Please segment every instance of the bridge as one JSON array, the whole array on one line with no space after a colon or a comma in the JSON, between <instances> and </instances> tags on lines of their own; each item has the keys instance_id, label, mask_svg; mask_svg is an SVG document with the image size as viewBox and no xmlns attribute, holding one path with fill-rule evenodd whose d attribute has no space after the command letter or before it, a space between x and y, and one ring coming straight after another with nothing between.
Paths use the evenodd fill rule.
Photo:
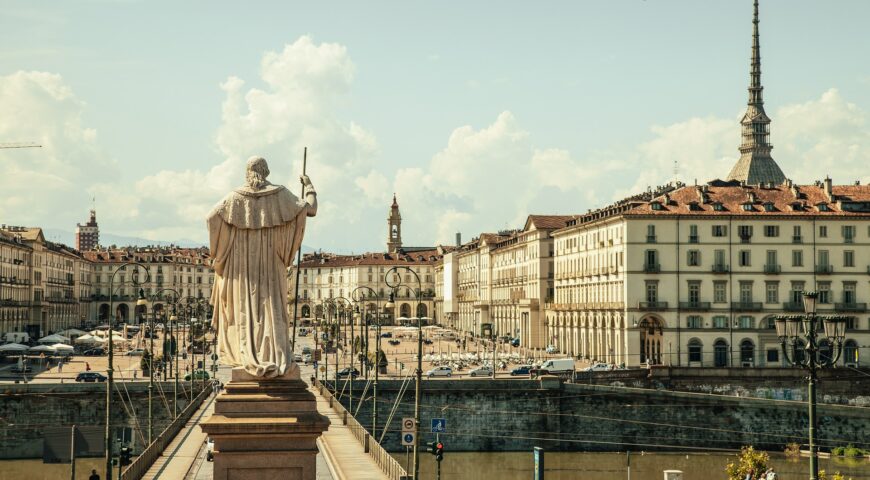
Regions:
<instances>
[{"instance_id":1,"label":"bridge","mask_svg":"<svg viewBox=\"0 0 870 480\"><path fill-rule=\"evenodd\" d=\"M350 414L340 402L334 399L328 389L312 384L309 389L316 395L318 412L330 419L329 429L318 439L317 480L401 480L410 478L403 467L371 437L370 433ZM212 464L206 460L206 436L198 425L211 416L216 396L207 392L200 406L193 405L192 410L180 416L179 424L173 432L173 426L168 427L154 442L154 452L145 451L125 470L122 479L127 480L179 480L212 480ZM217 378L225 382L229 380L229 368L223 367L219 370ZM301 369L302 379L309 379L313 373L312 367L302 365ZM163 439L163 435L175 434L171 440Z\"/></svg>"}]
</instances>

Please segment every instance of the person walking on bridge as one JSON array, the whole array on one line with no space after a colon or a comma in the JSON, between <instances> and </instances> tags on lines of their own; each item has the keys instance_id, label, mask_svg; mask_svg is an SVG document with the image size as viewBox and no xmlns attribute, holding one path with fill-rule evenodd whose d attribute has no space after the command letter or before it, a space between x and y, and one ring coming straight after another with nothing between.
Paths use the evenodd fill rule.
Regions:
<instances>
[{"instance_id":1,"label":"person walking on bridge","mask_svg":"<svg viewBox=\"0 0 870 480\"><path fill-rule=\"evenodd\" d=\"M88 477L88 480L100 480L100 477L96 470L92 470L92 474Z\"/></svg>"}]
</instances>

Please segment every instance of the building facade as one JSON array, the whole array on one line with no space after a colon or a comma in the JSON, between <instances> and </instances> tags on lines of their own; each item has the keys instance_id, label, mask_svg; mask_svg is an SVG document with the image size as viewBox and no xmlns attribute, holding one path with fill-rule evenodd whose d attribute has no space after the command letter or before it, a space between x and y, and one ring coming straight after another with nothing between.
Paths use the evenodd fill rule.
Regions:
<instances>
[{"instance_id":1,"label":"building facade","mask_svg":"<svg viewBox=\"0 0 870 480\"><path fill-rule=\"evenodd\" d=\"M75 232L75 248L79 251L86 251L94 249L99 246L99 227L96 218L96 212L93 208L90 212L89 220L84 224L77 224Z\"/></svg>"},{"instance_id":2,"label":"building facade","mask_svg":"<svg viewBox=\"0 0 870 480\"><path fill-rule=\"evenodd\" d=\"M8 332L24 332L24 326L30 324L32 301L31 285L32 281L33 249L29 245L25 244L20 235L6 231L4 225L4 229L0 229L0 334Z\"/></svg>"}]
</instances>

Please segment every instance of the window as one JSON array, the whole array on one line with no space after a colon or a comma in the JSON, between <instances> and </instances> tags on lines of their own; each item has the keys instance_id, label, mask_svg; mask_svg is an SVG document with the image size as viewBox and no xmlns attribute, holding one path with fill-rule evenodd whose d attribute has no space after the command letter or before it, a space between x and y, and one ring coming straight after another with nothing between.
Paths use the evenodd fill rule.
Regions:
<instances>
[{"instance_id":1,"label":"window","mask_svg":"<svg viewBox=\"0 0 870 480\"><path fill-rule=\"evenodd\" d=\"M647 225L647 243L656 243L656 238L655 225Z\"/></svg>"},{"instance_id":2,"label":"window","mask_svg":"<svg viewBox=\"0 0 870 480\"><path fill-rule=\"evenodd\" d=\"M713 225L712 228L712 236L717 237L723 237L727 236L727 226L725 225Z\"/></svg>"},{"instance_id":3,"label":"window","mask_svg":"<svg viewBox=\"0 0 870 480\"><path fill-rule=\"evenodd\" d=\"M738 328L743 329L750 329L754 328L754 317L750 316L739 316L738 319Z\"/></svg>"},{"instance_id":4,"label":"window","mask_svg":"<svg viewBox=\"0 0 870 480\"><path fill-rule=\"evenodd\" d=\"M751 265L751 257L750 253L752 253L748 250L743 250L739 251L739 265L745 267L747 267Z\"/></svg>"},{"instance_id":5,"label":"window","mask_svg":"<svg viewBox=\"0 0 870 480\"><path fill-rule=\"evenodd\" d=\"M764 229L764 233L765 237L778 237L779 235L779 226L777 225L765 225Z\"/></svg>"},{"instance_id":6,"label":"window","mask_svg":"<svg viewBox=\"0 0 870 480\"><path fill-rule=\"evenodd\" d=\"M847 250L843 252L843 266L846 267L854 267L854 251L850 250Z\"/></svg>"},{"instance_id":7,"label":"window","mask_svg":"<svg viewBox=\"0 0 870 480\"><path fill-rule=\"evenodd\" d=\"M779 361L779 350L777 349L769 349L766 351L766 355L767 363L770 364L778 363Z\"/></svg>"},{"instance_id":8,"label":"window","mask_svg":"<svg viewBox=\"0 0 870 480\"><path fill-rule=\"evenodd\" d=\"M829 251L827 250L819 250L818 253L818 265L821 267L826 267L830 265L829 260Z\"/></svg>"},{"instance_id":9,"label":"window","mask_svg":"<svg viewBox=\"0 0 870 480\"><path fill-rule=\"evenodd\" d=\"M657 289L658 283L649 281L646 284L646 301L652 303L656 303L658 300L657 293Z\"/></svg>"},{"instance_id":10,"label":"window","mask_svg":"<svg viewBox=\"0 0 870 480\"><path fill-rule=\"evenodd\" d=\"M817 302L821 304L831 304L831 299L830 282L818 282L818 297Z\"/></svg>"},{"instance_id":11,"label":"window","mask_svg":"<svg viewBox=\"0 0 870 480\"><path fill-rule=\"evenodd\" d=\"M769 267L778 266L777 255L777 251L775 250L767 250L766 253L766 265Z\"/></svg>"},{"instance_id":12,"label":"window","mask_svg":"<svg viewBox=\"0 0 870 480\"><path fill-rule=\"evenodd\" d=\"M689 243L697 243L699 242L698 231L697 225L690 225L689 228Z\"/></svg>"},{"instance_id":13,"label":"window","mask_svg":"<svg viewBox=\"0 0 870 480\"><path fill-rule=\"evenodd\" d=\"M724 205L720 202L715 202L714 204L713 202L713 207L714 211L724 211Z\"/></svg>"},{"instance_id":14,"label":"window","mask_svg":"<svg viewBox=\"0 0 870 480\"><path fill-rule=\"evenodd\" d=\"M796 267L800 267L803 266L803 261L802 250L793 250L792 253L792 266Z\"/></svg>"},{"instance_id":15,"label":"window","mask_svg":"<svg viewBox=\"0 0 870 480\"><path fill-rule=\"evenodd\" d=\"M855 227L851 225L843 225L842 228L842 235L845 243L854 243L855 231Z\"/></svg>"},{"instance_id":16,"label":"window","mask_svg":"<svg viewBox=\"0 0 870 480\"><path fill-rule=\"evenodd\" d=\"M801 226L797 225L793 227L793 243L802 243L802 241Z\"/></svg>"},{"instance_id":17,"label":"window","mask_svg":"<svg viewBox=\"0 0 870 480\"><path fill-rule=\"evenodd\" d=\"M738 228L738 233L742 243L749 243L753 233L753 229L751 225L740 225Z\"/></svg>"},{"instance_id":18,"label":"window","mask_svg":"<svg viewBox=\"0 0 870 480\"><path fill-rule=\"evenodd\" d=\"M721 315L717 316L713 316L713 328L723 329L728 328L728 317L726 316Z\"/></svg>"},{"instance_id":19,"label":"window","mask_svg":"<svg viewBox=\"0 0 870 480\"><path fill-rule=\"evenodd\" d=\"M778 298L779 284L778 282L768 282L766 285L766 303L777 303L779 302Z\"/></svg>"},{"instance_id":20,"label":"window","mask_svg":"<svg viewBox=\"0 0 870 480\"><path fill-rule=\"evenodd\" d=\"M700 266L700 250L687 250L687 262L688 266Z\"/></svg>"},{"instance_id":21,"label":"window","mask_svg":"<svg viewBox=\"0 0 870 480\"><path fill-rule=\"evenodd\" d=\"M659 211L663 210L663 207L661 203L659 202L651 202L650 207L651 205L651 209L655 211Z\"/></svg>"},{"instance_id":22,"label":"window","mask_svg":"<svg viewBox=\"0 0 870 480\"><path fill-rule=\"evenodd\" d=\"M646 259L645 265L647 266L647 270L649 270L649 267L657 267L658 261L657 250L646 250L645 255L646 256L645 261Z\"/></svg>"},{"instance_id":23,"label":"window","mask_svg":"<svg viewBox=\"0 0 870 480\"><path fill-rule=\"evenodd\" d=\"M687 328L694 329L698 329L702 328L702 322L703 320L701 316L695 315L690 315L686 317L687 324Z\"/></svg>"},{"instance_id":24,"label":"window","mask_svg":"<svg viewBox=\"0 0 870 480\"><path fill-rule=\"evenodd\" d=\"M790 301L794 304L802 305L803 300L804 282L798 281L792 281L791 284L791 296Z\"/></svg>"},{"instance_id":25,"label":"window","mask_svg":"<svg viewBox=\"0 0 870 480\"><path fill-rule=\"evenodd\" d=\"M821 237L823 238L827 237L827 226L819 226L819 237Z\"/></svg>"},{"instance_id":26,"label":"window","mask_svg":"<svg viewBox=\"0 0 870 480\"><path fill-rule=\"evenodd\" d=\"M727 301L726 286L726 282L722 281L714 282L714 303L726 303Z\"/></svg>"},{"instance_id":27,"label":"window","mask_svg":"<svg viewBox=\"0 0 870 480\"><path fill-rule=\"evenodd\" d=\"M718 250L714 250L714 265L722 267L724 267L725 263L725 250L721 249L716 249Z\"/></svg>"},{"instance_id":28,"label":"window","mask_svg":"<svg viewBox=\"0 0 870 480\"><path fill-rule=\"evenodd\" d=\"M696 304L700 302L700 281L689 281L688 285L689 303Z\"/></svg>"},{"instance_id":29,"label":"window","mask_svg":"<svg viewBox=\"0 0 870 480\"><path fill-rule=\"evenodd\" d=\"M843 282L843 295L842 299L844 304L853 305L856 301L856 282Z\"/></svg>"},{"instance_id":30,"label":"window","mask_svg":"<svg viewBox=\"0 0 870 480\"><path fill-rule=\"evenodd\" d=\"M743 211L753 211L753 204L751 203L746 203L742 204Z\"/></svg>"},{"instance_id":31,"label":"window","mask_svg":"<svg viewBox=\"0 0 870 480\"><path fill-rule=\"evenodd\" d=\"M751 303L753 299L752 291L753 283L750 281L741 281L739 285L740 291L740 302L744 304Z\"/></svg>"},{"instance_id":32,"label":"window","mask_svg":"<svg viewBox=\"0 0 870 480\"><path fill-rule=\"evenodd\" d=\"M691 362L702 362L702 345L699 339L692 339L688 345L689 356L688 361Z\"/></svg>"}]
</instances>

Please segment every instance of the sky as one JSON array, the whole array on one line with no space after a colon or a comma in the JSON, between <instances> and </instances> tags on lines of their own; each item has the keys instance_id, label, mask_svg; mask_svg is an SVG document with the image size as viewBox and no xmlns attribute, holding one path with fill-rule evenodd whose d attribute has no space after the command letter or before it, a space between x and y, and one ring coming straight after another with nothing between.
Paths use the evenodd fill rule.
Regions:
<instances>
[{"instance_id":1,"label":"sky","mask_svg":"<svg viewBox=\"0 0 870 480\"><path fill-rule=\"evenodd\" d=\"M150 239L208 241L204 218L218 200L243 181L245 160L254 154L267 158L272 180L299 192L303 147L308 147L308 173L318 193L319 213L308 222L304 244L327 251L354 252L385 250L388 207L395 192L401 208L405 246L451 244L457 231L467 240L483 232L522 227L527 214L578 214L677 178L689 184L725 177L738 156L739 119L746 107L753 5L750 0L685 0L398 2L46 1L6 1L0 19L0 143L34 141L41 149L0 149L0 223L74 230L76 222L85 222L94 197L101 231ZM773 156L788 177L805 184L830 175L835 183L870 182L870 66L869 1L762 0L760 29L765 107L772 120Z\"/></svg>"}]
</instances>

